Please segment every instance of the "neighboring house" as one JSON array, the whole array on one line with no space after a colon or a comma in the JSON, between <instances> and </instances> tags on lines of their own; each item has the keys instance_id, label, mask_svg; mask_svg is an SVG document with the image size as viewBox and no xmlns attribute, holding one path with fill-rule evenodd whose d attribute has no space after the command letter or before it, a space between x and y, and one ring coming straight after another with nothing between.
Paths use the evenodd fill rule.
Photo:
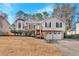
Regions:
<instances>
[{"instance_id":1,"label":"neighboring house","mask_svg":"<svg viewBox=\"0 0 79 59\"><path fill-rule=\"evenodd\" d=\"M76 25L76 34L79 34L79 22L77 22Z\"/></svg>"},{"instance_id":2,"label":"neighboring house","mask_svg":"<svg viewBox=\"0 0 79 59\"><path fill-rule=\"evenodd\" d=\"M76 34L76 31L71 29L70 29L68 30L67 31L67 35L71 35Z\"/></svg>"},{"instance_id":3,"label":"neighboring house","mask_svg":"<svg viewBox=\"0 0 79 59\"><path fill-rule=\"evenodd\" d=\"M71 29L67 31L67 35L79 34L79 22L78 23L77 21L75 30L73 29Z\"/></svg>"},{"instance_id":4,"label":"neighboring house","mask_svg":"<svg viewBox=\"0 0 79 59\"><path fill-rule=\"evenodd\" d=\"M10 27L9 29L10 25L7 20L6 15L2 12L0 12L0 35L9 35L10 33Z\"/></svg>"},{"instance_id":5,"label":"neighboring house","mask_svg":"<svg viewBox=\"0 0 79 59\"><path fill-rule=\"evenodd\" d=\"M36 36L39 37L41 36L42 37L46 39L63 39L65 30L65 23L61 20L57 18L53 17L49 17L48 19L44 20L39 24L36 25Z\"/></svg>"}]
</instances>

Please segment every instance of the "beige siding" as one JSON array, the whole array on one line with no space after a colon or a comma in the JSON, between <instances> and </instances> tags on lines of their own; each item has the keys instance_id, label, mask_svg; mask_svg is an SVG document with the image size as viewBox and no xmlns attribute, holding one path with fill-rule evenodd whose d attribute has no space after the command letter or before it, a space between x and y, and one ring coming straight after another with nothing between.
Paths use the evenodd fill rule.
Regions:
<instances>
[{"instance_id":1,"label":"beige siding","mask_svg":"<svg viewBox=\"0 0 79 59\"><path fill-rule=\"evenodd\" d=\"M26 30L22 27L24 26L24 21L20 20L17 20L15 23L15 30ZM21 28L18 28L18 24L21 23Z\"/></svg>"},{"instance_id":2,"label":"beige siding","mask_svg":"<svg viewBox=\"0 0 79 59\"><path fill-rule=\"evenodd\" d=\"M47 19L47 20L42 22L42 30L60 30L65 32L65 23L60 20L59 20L56 18L50 18L52 19ZM58 23L62 23L62 27L60 28L56 28L56 21ZM45 22L49 24L51 21L51 28L49 27L45 27Z\"/></svg>"},{"instance_id":3,"label":"beige siding","mask_svg":"<svg viewBox=\"0 0 79 59\"><path fill-rule=\"evenodd\" d=\"M77 23L76 26L76 34L79 34L79 23Z\"/></svg>"},{"instance_id":4,"label":"beige siding","mask_svg":"<svg viewBox=\"0 0 79 59\"><path fill-rule=\"evenodd\" d=\"M9 29L10 25L6 19L4 19L0 18L0 20L2 23L1 22L2 27L0 27L0 35L9 35L10 31L10 27Z\"/></svg>"},{"instance_id":5,"label":"beige siding","mask_svg":"<svg viewBox=\"0 0 79 59\"><path fill-rule=\"evenodd\" d=\"M3 28L2 28L4 32L10 32L10 27L9 29L10 26L5 19L4 21L3 19Z\"/></svg>"},{"instance_id":6,"label":"beige siding","mask_svg":"<svg viewBox=\"0 0 79 59\"><path fill-rule=\"evenodd\" d=\"M42 21L40 24L41 25L36 25L36 29L42 31L40 34L41 36L41 33L43 37L49 39L63 39L65 30L65 23L63 21L56 18L52 18L54 17L47 19ZM58 27L57 29L56 24L56 22L60 24L61 23L62 23L62 27ZM51 27L48 26L51 21ZM45 27L45 24L46 22L48 27ZM51 33L51 34L50 35L50 33ZM55 33L57 34L54 34Z\"/></svg>"}]
</instances>

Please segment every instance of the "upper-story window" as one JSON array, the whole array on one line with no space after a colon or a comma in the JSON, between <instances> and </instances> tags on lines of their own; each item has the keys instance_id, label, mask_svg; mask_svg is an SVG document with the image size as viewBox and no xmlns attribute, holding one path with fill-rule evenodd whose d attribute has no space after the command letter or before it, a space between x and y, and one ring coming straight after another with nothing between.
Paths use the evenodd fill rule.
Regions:
<instances>
[{"instance_id":1,"label":"upper-story window","mask_svg":"<svg viewBox=\"0 0 79 59\"><path fill-rule=\"evenodd\" d=\"M51 27L51 21L49 24L49 27Z\"/></svg>"},{"instance_id":2,"label":"upper-story window","mask_svg":"<svg viewBox=\"0 0 79 59\"><path fill-rule=\"evenodd\" d=\"M56 27L59 28L59 24L60 23L56 22Z\"/></svg>"},{"instance_id":3,"label":"upper-story window","mask_svg":"<svg viewBox=\"0 0 79 59\"><path fill-rule=\"evenodd\" d=\"M60 23L56 22L56 28L62 28L62 22Z\"/></svg>"},{"instance_id":4,"label":"upper-story window","mask_svg":"<svg viewBox=\"0 0 79 59\"><path fill-rule=\"evenodd\" d=\"M60 23L60 27L62 27L62 23Z\"/></svg>"},{"instance_id":5,"label":"upper-story window","mask_svg":"<svg viewBox=\"0 0 79 59\"><path fill-rule=\"evenodd\" d=\"M18 28L21 28L21 23L18 23Z\"/></svg>"},{"instance_id":6,"label":"upper-story window","mask_svg":"<svg viewBox=\"0 0 79 59\"><path fill-rule=\"evenodd\" d=\"M50 28L51 26L51 22L47 23L49 24L45 23L45 27L46 27Z\"/></svg>"},{"instance_id":7,"label":"upper-story window","mask_svg":"<svg viewBox=\"0 0 79 59\"><path fill-rule=\"evenodd\" d=\"M47 23L45 23L45 27L47 27Z\"/></svg>"}]
</instances>

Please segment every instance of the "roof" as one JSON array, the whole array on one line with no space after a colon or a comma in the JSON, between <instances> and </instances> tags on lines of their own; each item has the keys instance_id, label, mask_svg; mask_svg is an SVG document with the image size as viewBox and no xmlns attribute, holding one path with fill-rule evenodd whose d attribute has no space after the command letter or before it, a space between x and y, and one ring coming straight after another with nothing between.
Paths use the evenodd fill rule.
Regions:
<instances>
[{"instance_id":1,"label":"roof","mask_svg":"<svg viewBox=\"0 0 79 59\"><path fill-rule=\"evenodd\" d=\"M8 20L7 20L8 18L4 17L0 15L1 18L2 18L2 20L5 20L10 25L10 23L8 22ZM0 20L1 20L1 19Z\"/></svg>"},{"instance_id":2,"label":"roof","mask_svg":"<svg viewBox=\"0 0 79 59\"><path fill-rule=\"evenodd\" d=\"M10 22L9 24L8 20L5 21L10 25Z\"/></svg>"},{"instance_id":3,"label":"roof","mask_svg":"<svg viewBox=\"0 0 79 59\"><path fill-rule=\"evenodd\" d=\"M59 20L65 23L62 19L55 17L51 17L53 16L49 17L46 19L41 21L43 22L48 20L49 19L53 19L51 18Z\"/></svg>"},{"instance_id":4,"label":"roof","mask_svg":"<svg viewBox=\"0 0 79 59\"><path fill-rule=\"evenodd\" d=\"M5 18L6 17L6 13L3 13L1 10L0 15L1 16Z\"/></svg>"},{"instance_id":5,"label":"roof","mask_svg":"<svg viewBox=\"0 0 79 59\"><path fill-rule=\"evenodd\" d=\"M35 20L26 20L27 23L41 23L41 21Z\"/></svg>"},{"instance_id":6,"label":"roof","mask_svg":"<svg viewBox=\"0 0 79 59\"><path fill-rule=\"evenodd\" d=\"M21 20L22 21L26 21L22 19L18 19L14 22Z\"/></svg>"},{"instance_id":7,"label":"roof","mask_svg":"<svg viewBox=\"0 0 79 59\"><path fill-rule=\"evenodd\" d=\"M63 32L63 30L42 30L43 32L47 31L45 32Z\"/></svg>"}]
</instances>

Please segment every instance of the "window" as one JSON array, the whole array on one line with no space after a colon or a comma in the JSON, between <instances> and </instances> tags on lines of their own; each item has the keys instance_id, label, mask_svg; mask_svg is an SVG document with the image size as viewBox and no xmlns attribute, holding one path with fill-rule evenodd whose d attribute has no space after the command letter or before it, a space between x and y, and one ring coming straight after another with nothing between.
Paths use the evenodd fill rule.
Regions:
<instances>
[{"instance_id":1,"label":"window","mask_svg":"<svg viewBox=\"0 0 79 59\"><path fill-rule=\"evenodd\" d=\"M21 23L18 23L18 28L21 28Z\"/></svg>"},{"instance_id":2,"label":"window","mask_svg":"<svg viewBox=\"0 0 79 59\"><path fill-rule=\"evenodd\" d=\"M51 27L51 21L49 24L49 27Z\"/></svg>"},{"instance_id":3,"label":"window","mask_svg":"<svg viewBox=\"0 0 79 59\"><path fill-rule=\"evenodd\" d=\"M24 25L23 23L23 27L24 29Z\"/></svg>"},{"instance_id":4,"label":"window","mask_svg":"<svg viewBox=\"0 0 79 59\"><path fill-rule=\"evenodd\" d=\"M56 21L56 26L58 29L59 25Z\"/></svg>"},{"instance_id":5,"label":"window","mask_svg":"<svg viewBox=\"0 0 79 59\"><path fill-rule=\"evenodd\" d=\"M35 30L35 26L34 24L34 28Z\"/></svg>"},{"instance_id":6,"label":"window","mask_svg":"<svg viewBox=\"0 0 79 59\"><path fill-rule=\"evenodd\" d=\"M45 27L47 27L47 23L45 23Z\"/></svg>"},{"instance_id":7,"label":"window","mask_svg":"<svg viewBox=\"0 0 79 59\"><path fill-rule=\"evenodd\" d=\"M0 21L0 28L4 27L3 26L2 21Z\"/></svg>"},{"instance_id":8,"label":"window","mask_svg":"<svg viewBox=\"0 0 79 59\"><path fill-rule=\"evenodd\" d=\"M56 32L53 33L56 34Z\"/></svg>"},{"instance_id":9,"label":"window","mask_svg":"<svg viewBox=\"0 0 79 59\"><path fill-rule=\"evenodd\" d=\"M62 21L61 23L57 23L56 21L56 27L59 28L60 27L61 29L62 25Z\"/></svg>"},{"instance_id":10,"label":"window","mask_svg":"<svg viewBox=\"0 0 79 59\"><path fill-rule=\"evenodd\" d=\"M60 27L62 27L62 23L60 23Z\"/></svg>"}]
</instances>

